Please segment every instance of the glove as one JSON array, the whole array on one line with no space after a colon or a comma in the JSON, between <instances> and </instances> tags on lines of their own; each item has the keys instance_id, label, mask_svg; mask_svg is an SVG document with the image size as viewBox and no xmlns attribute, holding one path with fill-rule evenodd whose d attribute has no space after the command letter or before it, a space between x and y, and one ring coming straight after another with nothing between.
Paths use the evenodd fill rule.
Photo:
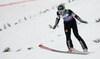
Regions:
<instances>
[{"instance_id":1,"label":"glove","mask_svg":"<svg viewBox=\"0 0 100 59\"><path fill-rule=\"evenodd\" d=\"M57 26L53 26L53 29L57 28L55 27Z\"/></svg>"},{"instance_id":2,"label":"glove","mask_svg":"<svg viewBox=\"0 0 100 59\"><path fill-rule=\"evenodd\" d=\"M82 23L88 24L88 22L86 21L82 21Z\"/></svg>"}]
</instances>

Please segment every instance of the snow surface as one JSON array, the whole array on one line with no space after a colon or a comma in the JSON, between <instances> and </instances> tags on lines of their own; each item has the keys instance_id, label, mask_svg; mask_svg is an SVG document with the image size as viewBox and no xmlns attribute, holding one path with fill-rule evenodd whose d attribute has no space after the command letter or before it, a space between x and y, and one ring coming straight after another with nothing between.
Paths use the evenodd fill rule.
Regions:
<instances>
[{"instance_id":1,"label":"snow surface","mask_svg":"<svg viewBox=\"0 0 100 59\"><path fill-rule=\"evenodd\" d=\"M42 59L40 58L45 59L99 59L100 49L100 43L95 43L92 41L100 37L100 23L96 23L95 20L96 18L97 20L100 16L100 1L98 0L75 0L74 2L68 3L67 0L39 0L35 1L18 4L8 6L0 7L0 29L1 27L2 31L0 31L0 59ZM62 18L59 24L59 28L58 26L55 30L51 29L50 29L49 25L54 25L56 16L56 10L57 12L56 6L60 4L61 3L66 3L66 8L68 8L72 10L82 18L83 20L88 21L88 24L82 24L82 23L78 25L79 32L80 34L87 44L90 52L95 52L88 55L82 55L68 54L53 52L42 49L37 46L40 44L42 44L51 48L59 50L66 51L68 50L66 44L66 40L63 28L63 22ZM79 43L76 38L75 38L72 33L72 37L73 43L76 49L82 51L82 49ZM3 52L6 47L10 47L11 51L9 52ZM3 25L5 24L7 28L8 29L3 29ZM12 27L8 27L7 24L8 22L11 26ZM45 13L42 12L46 10L48 9L49 10ZM31 47L33 49L29 50L27 49ZM10 2L6 0L6 3L8 3ZM18 0L17 0L13 2L18 2ZM2 1L0 0L0 2L5 2L3 1ZM18 23L16 26L15 23ZM3 4L5 3L0 3ZM16 51L19 50L21 51ZM23 0L19 0L21 1ZM26 21L25 19L26 17Z\"/></svg>"}]
</instances>

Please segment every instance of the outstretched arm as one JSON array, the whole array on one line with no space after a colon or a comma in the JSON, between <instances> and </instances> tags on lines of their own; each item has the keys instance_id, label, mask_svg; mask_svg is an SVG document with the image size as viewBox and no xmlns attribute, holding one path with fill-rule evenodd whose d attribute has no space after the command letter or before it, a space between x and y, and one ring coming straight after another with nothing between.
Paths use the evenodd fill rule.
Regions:
<instances>
[{"instance_id":1,"label":"outstretched arm","mask_svg":"<svg viewBox=\"0 0 100 59\"><path fill-rule=\"evenodd\" d=\"M75 18L79 20L80 22L85 23L87 24L88 22L87 21L83 21L79 16L75 14Z\"/></svg>"},{"instance_id":2,"label":"outstretched arm","mask_svg":"<svg viewBox=\"0 0 100 59\"><path fill-rule=\"evenodd\" d=\"M89 22L83 20L77 15L72 11L70 9L69 11L73 16L74 17L78 20L83 23L87 23L86 24Z\"/></svg>"},{"instance_id":3,"label":"outstretched arm","mask_svg":"<svg viewBox=\"0 0 100 59\"><path fill-rule=\"evenodd\" d=\"M58 24L60 20L60 16L58 15L58 11L57 13L57 18L56 16L55 26L54 24L53 29L55 29Z\"/></svg>"}]
</instances>

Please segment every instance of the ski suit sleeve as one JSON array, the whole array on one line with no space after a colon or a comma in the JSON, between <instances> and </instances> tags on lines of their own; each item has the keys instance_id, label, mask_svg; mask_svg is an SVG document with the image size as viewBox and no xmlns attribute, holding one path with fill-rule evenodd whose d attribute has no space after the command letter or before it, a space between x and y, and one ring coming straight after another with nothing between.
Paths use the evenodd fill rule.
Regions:
<instances>
[{"instance_id":1,"label":"ski suit sleeve","mask_svg":"<svg viewBox=\"0 0 100 59\"><path fill-rule=\"evenodd\" d=\"M58 24L60 20L60 15L57 11L57 18L56 16L55 26L54 24L53 29L55 29Z\"/></svg>"},{"instance_id":2,"label":"ski suit sleeve","mask_svg":"<svg viewBox=\"0 0 100 59\"><path fill-rule=\"evenodd\" d=\"M87 23L87 22L82 20L78 15L73 12L74 11L69 10L69 11L72 15L72 16L78 20L83 23Z\"/></svg>"}]
</instances>

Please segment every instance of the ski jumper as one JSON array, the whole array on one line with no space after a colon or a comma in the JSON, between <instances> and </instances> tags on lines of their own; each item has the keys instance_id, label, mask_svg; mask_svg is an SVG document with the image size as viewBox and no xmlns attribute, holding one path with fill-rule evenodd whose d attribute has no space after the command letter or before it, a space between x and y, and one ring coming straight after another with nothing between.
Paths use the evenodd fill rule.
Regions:
<instances>
[{"instance_id":1,"label":"ski jumper","mask_svg":"<svg viewBox=\"0 0 100 59\"><path fill-rule=\"evenodd\" d=\"M58 17L56 19L55 28L57 26L61 17L64 19L64 29L66 37L66 43L68 47L68 49L73 48L73 44L71 38L71 29L72 29L75 36L77 38L81 45L83 49L88 49L87 45L86 44L79 34L78 31L78 30L75 18L79 20L80 22L84 22L85 21L81 20L81 18L72 11L69 9L65 9L64 13L65 12L62 16L59 12L60 11L57 11L57 15Z\"/></svg>"}]
</instances>

